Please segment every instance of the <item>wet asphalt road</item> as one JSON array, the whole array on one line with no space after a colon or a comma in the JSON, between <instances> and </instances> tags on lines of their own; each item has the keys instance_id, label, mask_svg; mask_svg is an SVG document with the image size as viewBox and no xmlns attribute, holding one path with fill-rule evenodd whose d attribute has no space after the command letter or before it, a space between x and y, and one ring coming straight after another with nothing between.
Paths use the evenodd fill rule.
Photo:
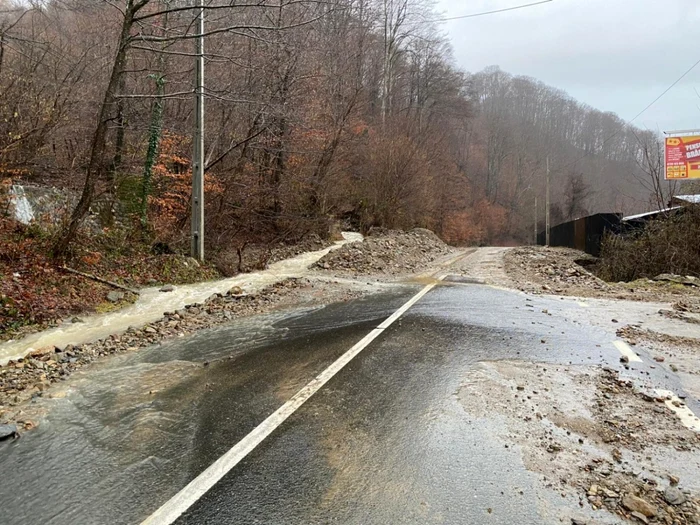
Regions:
<instances>
[{"instance_id":1,"label":"wet asphalt road","mask_svg":"<svg viewBox=\"0 0 700 525\"><path fill-rule=\"evenodd\" d=\"M477 361L519 359L564 365L602 363L619 367L614 331L596 328L585 320L586 311L573 300L537 297L527 302L524 294L477 285L445 285L434 289L350 363L178 520L178 524L473 523L558 524L547 512L549 503L536 490L537 476L525 469L518 453L494 438L495 420L469 420L456 395L465 374ZM40 427L14 443L0 443L0 522L9 524L136 524L149 515L420 289L407 285L395 291L321 309L249 319L134 354L108 360L96 370L73 377L65 396L49 401L50 414ZM673 390L679 386L656 370L646 371L658 375L658 385Z\"/></svg>"}]
</instances>

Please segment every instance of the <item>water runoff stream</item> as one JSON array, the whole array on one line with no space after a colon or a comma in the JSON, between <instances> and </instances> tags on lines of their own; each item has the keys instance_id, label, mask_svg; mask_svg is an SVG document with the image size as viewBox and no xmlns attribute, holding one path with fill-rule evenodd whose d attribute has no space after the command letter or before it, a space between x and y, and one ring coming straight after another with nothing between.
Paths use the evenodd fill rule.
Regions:
<instances>
[{"instance_id":1,"label":"water runoff stream","mask_svg":"<svg viewBox=\"0 0 700 525\"><path fill-rule=\"evenodd\" d=\"M255 293L262 289L291 277L302 277L308 274L309 267L331 251L347 243L361 241L363 236L359 233L343 232L343 239L327 249L302 254L270 265L265 271L243 274L230 278L175 287L172 292L162 293L159 287L151 287L140 290L140 296L135 303L118 311L86 317L79 323L64 323L57 327L33 334L17 340L10 340L0 345L0 364L22 357L35 350L49 346L63 347L69 344L83 344L126 331L130 327L139 328L160 318L165 312L178 310L189 304L200 303L216 293L225 293L235 286L242 288L246 293Z\"/></svg>"}]
</instances>

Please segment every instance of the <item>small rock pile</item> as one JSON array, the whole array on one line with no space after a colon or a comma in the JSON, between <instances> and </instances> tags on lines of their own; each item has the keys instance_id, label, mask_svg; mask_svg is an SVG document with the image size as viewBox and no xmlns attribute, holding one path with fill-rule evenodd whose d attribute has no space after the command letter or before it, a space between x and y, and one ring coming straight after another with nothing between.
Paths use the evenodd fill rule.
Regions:
<instances>
[{"instance_id":1,"label":"small rock pile","mask_svg":"<svg viewBox=\"0 0 700 525\"><path fill-rule=\"evenodd\" d=\"M399 231L381 231L368 237L361 243L349 243L325 256L316 263L314 267L326 270L345 271L362 274L389 274L412 273L420 270L441 256L449 253L453 250L431 231L424 229L417 228L407 232Z\"/></svg>"},{"instance_id":2,"label":"small rock pile","mask_svg":"<svg viewBox=\"0 0 700 525\"><path fill-rule=\"evenodd\" d=\"M669 476L669 484L665 487L659 485L657 481L650 479L641 480L632 473L626 472L618 472L610 474L612 467L603 460L598 460L590 463L585 469L589 474L589 480L584 487L589 504L596 510L604 508L613 513L632 522L646 524L654 523L680 525L694 525L700 523L700 501L689 492L678 487L679 479L674 476Z\"/></svg>"},{"instance_id":3,"label":"small rock pile","mask_svg":"<svg viewBox=\"0 0 700 525\"><path fill-rule=\"evenodd\" d=\"M609 285L575 262L574 257L586 255L572 250L557 248L535 247L522 247L511 250L506 257L506 272L521 283L521 289L525 291L552 291L556 293L562 293L568 288L574 287L598 290L607 290ZM533 284L527 286L528 281Z\"/></svg>"},{"instance_id":4,"label":"small rock pile","mask_svg":"<svg viewBox=\"0 0 700 525\"><path fill-rule=\"evenodd\" d=\"M166 313L162 318L139 329L129 328L125 333L108 337L92 343L60 347L49 347L37 350L25 357L8 363L0 368L0 423L12 417L8 409L36 396L41 396L53 382L64 380L73 372L104 356L131 351L159 343L164 340L222 324L237 317L261 313L282 302L289 294L311 284L307 279L291 278L268 287L254 295L246 295L238 286L225 294L214 294L202 304L188 305L181 310Z\"/></svg>"}]
</instances>

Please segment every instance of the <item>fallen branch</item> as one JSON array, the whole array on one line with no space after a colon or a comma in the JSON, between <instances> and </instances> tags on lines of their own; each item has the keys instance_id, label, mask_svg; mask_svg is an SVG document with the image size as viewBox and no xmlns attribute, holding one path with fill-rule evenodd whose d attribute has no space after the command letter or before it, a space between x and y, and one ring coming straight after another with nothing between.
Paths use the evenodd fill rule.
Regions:
<instances>
[{"instance_id":1,"label":"fallen branch","mask_svg":"<svg viewBox=\"0 0 700 525\"><path fill-rule=\"evenodd\" d=\"M137 295L140 295L140 292L136 290L127 287L111 281L103 279L99 277L66 267L67 266L61 266L60 269L70 273L74 274L96 281L119 289L124 290Z\"/></svg>"}]
</instances>

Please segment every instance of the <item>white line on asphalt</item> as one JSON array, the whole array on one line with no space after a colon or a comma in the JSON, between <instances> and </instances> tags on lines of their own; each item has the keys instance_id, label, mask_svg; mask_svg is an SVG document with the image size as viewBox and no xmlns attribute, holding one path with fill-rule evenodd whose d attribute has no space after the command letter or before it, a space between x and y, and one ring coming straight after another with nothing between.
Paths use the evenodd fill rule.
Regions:
<instances>
[{"instance_id":1,"label":"white line on asphalt","mask_svg":"<svg viewBox=\"0 0 700 525\"><path fill-rule=\"evenodd\" d=\"M435 286L435 284L430 284L424 288L417 294L394 313L382 323L378 327L379 330L383 330L387 328L391 325ZM437 279L441 281L447 276L441 276Z\"/></svg>"},{"instance_id":2,"label":"white line on asphalt","mask_svg":"<svg viewBox=\"0 0 700 525\"><path fill-rule=\"evenodd\" d=\"M621 354L629 359L629 362L642 362L642 360L625 342L620 340L616 340L613 344L618 349Z\"/></svg>"},{"instance_id":3,"label":"white line on asphalt","mask_svg":"<svg viewBox=\"0 0 700 525\"><path fill-rule=\"evenodd\" d=\"M141 525L168 525L173 523L288 418L366 347L412 306L437 285L435 283L426 286L380 325L369 333L319 375L309 383L216 461L144 521ZM437 280L444 280L444 275Z\"/></svg>"},{"instance_id":4,"label":"white line on asphalt","mask_svg":"<svg viewBox=\"0 0 700 525\"><path fill-rule=\"evenodd\" d=\"M657 395L664 398L666 406L676 414L687 428L696 432L700 432L700 418L697 417L683 401L670 391L664 390L656 390Z\"/></svg>"}]
</instances>

